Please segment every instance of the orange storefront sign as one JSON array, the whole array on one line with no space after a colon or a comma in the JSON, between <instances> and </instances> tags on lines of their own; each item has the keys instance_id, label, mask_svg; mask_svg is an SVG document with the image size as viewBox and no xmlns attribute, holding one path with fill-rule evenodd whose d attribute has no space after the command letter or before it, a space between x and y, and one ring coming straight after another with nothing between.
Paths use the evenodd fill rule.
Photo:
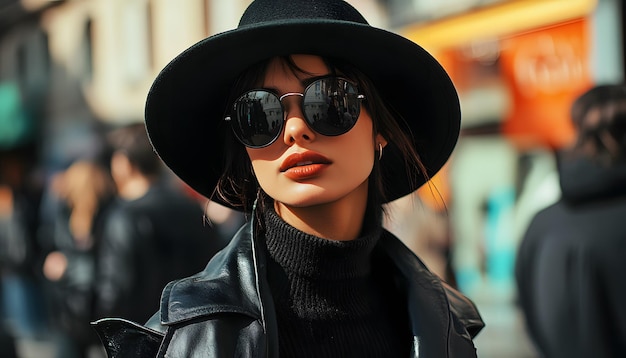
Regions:
<instances>
[{"instance_id":1,"label":"orange storefront sign","mask_svg":"<svg viewBox=\"0 0 626 358\"><path fill-rule=\"evenodd\" d=\"M502 131L520 145L544 144L554 148L559 148L570 143L574 135L569 113L572 102L592 85L589 61L590 46L588 20L583 18L502 39L501 43L500 62L502 78L507 84L511 95L511 106L503 121Z\"/></svg>"}]
</instances>

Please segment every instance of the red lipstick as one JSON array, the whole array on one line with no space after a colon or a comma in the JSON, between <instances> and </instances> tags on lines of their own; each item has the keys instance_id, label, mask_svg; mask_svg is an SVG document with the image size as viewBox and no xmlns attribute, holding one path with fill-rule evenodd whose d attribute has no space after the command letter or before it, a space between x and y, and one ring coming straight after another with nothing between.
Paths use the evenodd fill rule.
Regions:
<instances>
[{"instance_id":1,"label":"red lipstick","mask_svg":"<svg viewBox=\"0 0 626 358\"><path fill-rule=\"evenodd\" d=\"M289 178L293 180L302 180L312 178L318 175L331 164L331 161L322 155L311 151L300 153L295 153L288 156L283 162L280 167L280 172L284 173Z\"/></svg>"}]
</instances>

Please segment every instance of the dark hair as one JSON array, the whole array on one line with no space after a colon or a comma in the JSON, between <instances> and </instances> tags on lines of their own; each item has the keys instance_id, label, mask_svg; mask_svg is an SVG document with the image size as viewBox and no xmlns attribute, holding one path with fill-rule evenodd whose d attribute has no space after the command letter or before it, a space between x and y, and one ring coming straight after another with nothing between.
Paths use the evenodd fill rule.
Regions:
<instances>
[{"instance_id":1,"label":"dark hair","mask_svg":"<svg viewBox=\"0 0 626 358\"><path fill-rule=\"evenodd\" d=\"M122 153L127 157L131 164L135 166L143 175L150 176L158 176L161 172L163 167L159 158L152 149L145 127L144 123L134 123L113 129L107 136L111 150L115 153Z\"/></svg>"},{"instance_id":2,"label":"dark hair","mask_svg":"<svg viewBox=\"0 0 626 358\"><path fill-rule=\"evenodd\" d=\"M374 84L361 72L353 66L340 60L329 58L322 58L332 74L339 74L357 83L360 92L365 96L362 105L372 118L374 135L379 133L387 140L389 145L395 146L403 155L408 168L417 168L420 173L426 173L424 166L415 150L409 137L401 128L398 122L401 118L394 116L377 91ZM225 169L216 187L216 194L223 200L233 206L242 205L246 208L252 207L252 202L259 197L258 203L262 205L266 202L266 195L260 187L252 169L251 163L245 151L245 147L237 141L231 131L229 126L223 126L222 130L229 131L223 135L229 138L226 143L228 156L225 163ZM386 202L386 195L382 180L380 164L376 159L369 181L368 200L366 215L372 215L377 219L381 218L382 210L382 204ZM245 91L261 85L269 64L272 59L268 59L250 67L239 76L232 87L229 104L233 102L235 98ZM281 61L294 73L307 73L294 63L290 56L281 56ZM414 184L416 190L418 186L416 178L408 177Z\"/></svg>"},{"instance_id":3,"label":"dark hair","mask_svg":"<svg viewBox=\"0 0 626 358\"><path fill-rule=\"evenodd\" d=\"M571 111L572 121L577 131L577 137L573 153L589 157L604 164L609 165L626 158L626 86L621 84L603 85L594 87L579 97L572 106Z\"/></svg>"}]
</instances>

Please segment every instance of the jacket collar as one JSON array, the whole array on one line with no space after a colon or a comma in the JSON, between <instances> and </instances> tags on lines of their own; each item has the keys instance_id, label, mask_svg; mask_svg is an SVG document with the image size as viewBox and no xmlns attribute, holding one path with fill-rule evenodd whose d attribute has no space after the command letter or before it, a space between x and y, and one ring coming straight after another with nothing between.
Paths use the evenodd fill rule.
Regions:
<instances>
[{"instance_id":1,"label":"jacket collar","mask_svg":"<svg viewBox=\"0 0 626 358\"><path fill-rule=\"evenodd\" d=\"M263 307L259 290L259 271L258 248L254 245L252 224L248 223L241 228L228 245L211 259L203 271L193 276L168 284L164 290L161 299L161 322L166 325L178 323L202 316L227 312L244 314L260 320L263 316Z\"/></svg>"},{"instance_id":2,"label":"jacket collar","mask_svg":"<svg viewBox=\"0 0 626 358\"><path fill-rule=\"evenodd\" d=\"M273 312L273 304L265 276L265 250L259 240L254 239L252 221L240 229L226 248L214 256L203 271L191 277L171 283L165 288L161 301L161 323L167 325L174 324L217 313L235 313L244 314L262 321L264 326L275 329L275 317L271 314L267 317L264 311ZM481 330L484 325L476 308L472 302L434 276L409 249L388 231L384 232L375 249L380 250L395 263L399 280L406 288L411 326L415 338L414 343L415 354L437 354L447 351L450 335L457 335L470 340ZM451 316L451 311L460 318L461 327L454 325Z\"/></svg>"},{"instance_id":3,"label":"jacket collar","mask_svg":"<svg viewBox=\"0 0 626 358\"><path fill-rule=\"evenodd\" d=\"M418 257L390 232L384 231L377 248L393 259L401 281L406 283L406 288L410 321L414 339L414 351L427 356L440 356L441 352L447 351L450 335L458 335L470 341L483 328L484 324L474 303L430 272ZM462 326L456 326L451 318L451 313L455 314Z\"/></svg>"}]
</instances>

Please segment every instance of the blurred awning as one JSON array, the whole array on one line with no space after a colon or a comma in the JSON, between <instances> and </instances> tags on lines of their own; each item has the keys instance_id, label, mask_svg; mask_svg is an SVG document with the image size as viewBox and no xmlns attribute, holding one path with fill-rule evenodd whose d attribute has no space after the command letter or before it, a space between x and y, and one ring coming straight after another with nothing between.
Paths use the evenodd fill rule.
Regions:
<instances>
[{"instance_id":1,"label":"blurred awning","mask_svg":"<svg viewBox=\"0 0 626 358\"><path fill-rule=\"evenodd\" d=\"M591 13L597 5L597 0L513 0L483 7L461 14L429 22L409 25L397 30L400 33L419 44L427 50L437 50L467 44L474 41L494 39L577 18L583 17Z\"/></svg>"}]
</instances>

